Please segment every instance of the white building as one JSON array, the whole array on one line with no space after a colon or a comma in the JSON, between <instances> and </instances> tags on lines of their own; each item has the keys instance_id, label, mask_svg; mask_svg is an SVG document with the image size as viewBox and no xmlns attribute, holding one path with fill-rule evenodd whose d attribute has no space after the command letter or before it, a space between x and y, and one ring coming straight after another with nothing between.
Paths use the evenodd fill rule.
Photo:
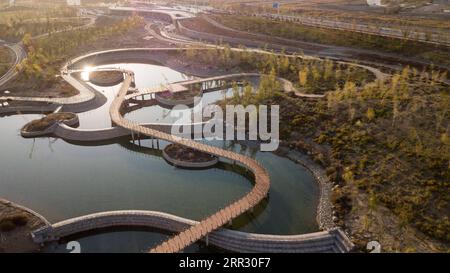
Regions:
<instances>
[{"instance_id":1,"label":"white building","mask_svg":"<svg viewBox=\"0 0 450 273\"><path fill-rule=\"evenodd\" d=\"M9 6L11 7L15 5L15 0L9 0Z\"/></svg>"}]
</instances>

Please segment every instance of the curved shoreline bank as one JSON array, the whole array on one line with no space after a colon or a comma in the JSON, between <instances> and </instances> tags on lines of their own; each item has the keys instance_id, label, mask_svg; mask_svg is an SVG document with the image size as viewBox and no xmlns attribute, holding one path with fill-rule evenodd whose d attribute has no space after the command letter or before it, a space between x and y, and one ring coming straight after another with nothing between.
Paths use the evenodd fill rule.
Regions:
<instances>
[{"instance_id":1,"label":"curved shoreline bank","mask_svg":"<svg viewBox=\"0 0 450 273\"><path fill-rule=\"evenodd\" d=\"M4 252L5 253L40 252L40 245L34 242L31 234L33 230L46 226L50 224L45 218L36 212L28 208L0 197L0 220L16 215L26 216L27 222L24 226L16 226L12 231L1 231L2 238L2 242L0 245L0 253Z\"/></svg>"},{"instance_id":2,"label":"curved shoreline bank","mask_svg":"<svg viewBox=\"0 0 450 273\"><path fill-rule=\"evenodd\" d=\"M329 230L337 227L333 220L333 207L331 199L332 184L328 178L324 169L312 160L309 156L299 152L290 150L287 146L280 146L278 150L274 154L278 155L286 158L297 164L301 165L311 173L319 187L320 192L316 213L316 220L319 226L319 230Z\"/></svg>"},{"instance_id":3,"label":"curved shoreline bank","mask_svg":"<svg viewBox=\"0 0 450 273\"><path fill-rule=\"evenodd\" d=\"M88 77L90 82L95 85L102 87L108 87L117 85L123 82L124 78L123 74L118 71L92 71L94 72L90 72Z\"/></svg>"},{"instance_id":4,"label":"curved shoreline bank","mask_svg":"<svg viewBox=\"0 0 450 273\"><path fill-rule=\"evenodd\" d=\"M305 253L312 252L316 253L333 252L342 253L350 251L354 246L344 233L339 229L333 229L329 230L297 235L276 235L249 233L222 228L213 231L204 237L199 239L208 245L210 244L225 250L241 253L296 253L300 252ZM90 214L65 220L54 224L50 226L45 226L33 232L35 240L41 243L50 242L88 232L92 232L123 227L137 227L154 229L177 233L199 224L199 222L167 213L145 210L122 210L120 211L110 211Z\"/></svg>"}]
</instances>

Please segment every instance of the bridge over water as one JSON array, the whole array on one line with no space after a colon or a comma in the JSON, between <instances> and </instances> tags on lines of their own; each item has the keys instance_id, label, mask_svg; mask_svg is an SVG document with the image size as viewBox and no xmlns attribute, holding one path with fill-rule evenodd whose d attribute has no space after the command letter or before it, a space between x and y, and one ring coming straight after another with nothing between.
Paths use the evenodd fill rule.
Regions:
<instances>
[{"instance_id":1,"label":"bridge over water","mask_svg":"<svg viewBox=\"0 0 450 273\"><path fill-rule=\"evenodd\" d=\"M281 252L297 253L304 252L348 252L353 248L353 244L340 229L336 229L300 235L273 235L249 233L225 229L219 229L208 234L203 239L203 243L210 244L225 250L244 253L270 252L274 253ZM39 243L54 241L84 232L88 232L98 229L121 227L140 227L157 229L177 233L199 225L199 222L165 213L153 211L131 210L126 210L122 211L112 211L97 213L70 219L50 225L45 226L33 233L33 239Z\"/></svg>"},{"instance_id":2,"label":"bridge over water","mask_svg":"<svg viewBox=\"0 0 450 273\"><path fill-rule=\"evenodd\" d=\"M282 252L347 252L354 246L340 230L326 231L307 235L289 236L255 235L246 233L232 232L213 233L240 215L250 210L266 197L270 186L270 180L267 170L256 161L243 155L176 136L157 129L144 126L126 119L122 116L123 108L127 107L127 95L134 78L133 72L124 70L125 76L124 82L110 107L110 114L112 122L125 130L145 136L172 142L239 163L253 173L255 179L254 188L243 197L233 202L212 215L198 222L188 220L155 212L141 211L111 212L102 213L80 217L47 226L33 233L34 241L39 242L49 241L86 231L107 227L124 226L137 226L154 227L179 233L150 251L159 253L178 252L201 239L212 242L220 247L234 251L247 252L261 252L265 251ZM189 85L203 81L188 81ZM222 80L222 76L212 80Z\"/></svg>"},{"instance_id":3,"label":"bridge over water","mask_svg":"<svg viewBox=\"0 0 450 273\"><path fill-rule=\"evenodd\" d=\"M197 241L213 231L224 225L241 214L257 205L267 195L270 185L270 180L268 172L256 161L240 154L175 136L156 130L144 127L123 117L120 110L122 108L124 100L132 81L132 73L127 73L123 84L120 89L118 94L112 103L110 109L111 120L117 125L124 128L143 135L160 139L175 143L220 157L226 158L235 162L239 162L252 171L255 177L255 182L254 186L250 192L242 198L201 221L197 224L190 227L152 250L152 252L177 252Z\"/></svg>"},{"instance_id":4,"label":"bridge over water","mask_svg":"<svg viewBox=\"0 0 450 273\"><path fill-rule=\"evenodd\" d=\"M348 238L339 230L335 231L331 230L312 234L289 236L257 235L245 233L235 236L238 233L232 233L233 236L223 237L216 235L219 229L240 215L250 210L266 197L270 186L270 178L264 167L254 160L243 155L178 137L169 134L157 127L147 127L123 118L123 110L129 107L129 100L141 95L142 91L138 93L130 93L130 88L134 80L134 74L130 71L122 71L125 75L124 81L110 108L111 121L116 124L115 128L120 130L122 134L127 131L131 133L180 144L191 148L239 163L254 174L255 180L254 188L243 197L230 203L227 207L221 209L212 215L198 222L191 222L192 225L186 225L179 229L173 231L180 233L152 250L152 252L177 252L197 241L203 239L229 250L247 252L269 251L278 252L324 252L332 251L345 252L351 249L352 245ZM49 241L85 230L94 230L102 227L117 226L146 226L151 227L156 225L151 221L143 223L133 220L136 214L132 217L121 214L119 218L83 218L66 225L48 225L45 229L39 230L34 233L36 241ZM192 84L207 84L213 82L222 82L256 76L250 73L245 75L243 74L234 74L176 83L180 86L186 86ZM82 97L97 96L70 75L73 71L65 69L71 72L62 77L72 80L72 84L82 91ZM286 91L289 87L289 82L283 82ZM85 219L87 224L79 226ZM63 227L67 228L66 232L62 232ZM174 227L168 227L167 230L171 231ZM88 101L84 97L81 101ZM309 247L313 245L321 248ZM147 219L148 215L142 216ZM87 136L91 132L86 132ZM176 226L175 222L170 222Z\"/></svg>"}]
</instances>

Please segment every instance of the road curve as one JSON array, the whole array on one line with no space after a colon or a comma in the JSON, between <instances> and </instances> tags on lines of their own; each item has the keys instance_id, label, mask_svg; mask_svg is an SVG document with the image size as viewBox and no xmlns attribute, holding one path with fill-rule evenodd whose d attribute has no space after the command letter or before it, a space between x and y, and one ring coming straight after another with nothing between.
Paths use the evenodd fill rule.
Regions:
<instances>
[{"instance_id":1,"label":"road curve","mask_svg":"<svg viewBox=\"0 0 450 273\"><path fill-rule=\"evenodd\" d=\"M337 61L338 60L353 63L362 62L371 65L385 67L389 69L398 69L398 65L421 67L432 65L432 63L428 61L419 58L402 56L398 54L355 48L327 45L283 38L279 37L275 37L277 43L270 43L270 49L279 50L283 49L292 52L297 52L300 50L307 55L312 55ZM190 29L180 21L178 21L178 30L179 34L176 35L171 32L160 31L164 39L172 38L174 43L181 43L182 40L180 34L194 40L208 41L213 43L224 42L234 44L241 44L250 47L265 47L266 43L265 40L269 37L268 35L251 33L232 29L221 24L206 16L202 16L211 24L225 30L221 35L208 32L201 32ZM239 34L247 34L248 38L234 38L227 33L227 31L232 31ZM450 70L450 66L443 64L435 64L435 68L446 70ZM192 43L192 40L185 42Z\"/></svg>"},{"instance_id":2,"label":"road curve","mask_svg":"<svg viewBox=\"0 0 450 273\"><path fill-rule=\"evenodd\" d=\"M4 85L6 83L17 75L16 66L26 58L26 53L24 49L23 48L21 43L16 44L12 45L6 44L3 45L7 47L15 54L15 59L13 64L9 70L2 76L0 78L0 86Z\"/></svg>"},{"instance_id":3,"label":"road curve","mask_svg":"<svg viewBox=\"0 0 450 273\"><path fill-rule=\"evenodd\" d=\"M291 15L284 15L268 13L258 13L246 14L238 12L234 12L231 14L264 18L269 19L305 25L315 27L325 28L333 30L341 30L367 34L398 39L403 40L416 41L430 44L446 46L450 46L450 34L443 32L435 33L427 33L423 31L417 31L397 28L387 27L370 26L366 24L359 24L327 19L310 17L298 15L293 16Z\"/></svg>"},{"instance_id":4,"label":"road curve","mask_svg":"<svg viewBox=\"0 0 450 273\"><path fill-rule=\"evenodd\" d=\"M11 67L4 75L0 77L0 87L7 83L7 82L11 80L18 74L16 70L16 66L26 59L27 55L22 42L10 45L5 43L4 46L8 47L14 52L15 56L15 62ZM90 27L94 25L96 21L96 16L89 16L81 18L88 18L89 22L83 25L76 27L72 27L66 28L50 33L46 33L31 37L33 39L37 39L48 36L51 34L54 34L63 32L76 30Z\"/></svg>"}]
</instances>

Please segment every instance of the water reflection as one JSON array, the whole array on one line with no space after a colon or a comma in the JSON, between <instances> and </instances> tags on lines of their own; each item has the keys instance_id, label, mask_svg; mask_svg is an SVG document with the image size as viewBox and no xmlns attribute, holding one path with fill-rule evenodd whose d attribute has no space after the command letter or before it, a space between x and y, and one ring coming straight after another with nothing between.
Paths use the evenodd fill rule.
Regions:
<instances>
[{"instance_id":1,"label":"water reflection","mask_svg":"<svg viewBox=\"0 0 450 273\"><path fill-rule=\"evenodd\" d=\"M149 88L159 86L163 84L190 79L191 77L166 67L152 64L128 63L119 63L117 64L109 64L92 67L92 69L105 68L110 68L112 67L121 69L132 70L135 74L136 88L140 89L145 88ZM111 121L109 115L109 108L114 98L117 94L120 88L121 84L109 87L103 87L97 86L91 83L87 83L106 96L107 102L99 108L83 113L79 114L80 128L88 129L101 128L106 128L111 127Z\"/></svg>"}]
</instances>

